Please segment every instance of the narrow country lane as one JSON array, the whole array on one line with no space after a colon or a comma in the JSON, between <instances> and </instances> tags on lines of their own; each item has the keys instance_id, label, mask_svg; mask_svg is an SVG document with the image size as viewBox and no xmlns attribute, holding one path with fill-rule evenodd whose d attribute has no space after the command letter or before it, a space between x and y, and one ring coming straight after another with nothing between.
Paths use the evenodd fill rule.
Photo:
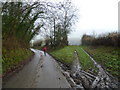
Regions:
<instances>
[{"instance_id":1,"label":"narrow country lane","mask_svg":"<svg viewBox=\"0 0 120 90\"><path fill-rule=\"evenodd\" d=\"M62 75L61 69L57 62L49 55L44 56L42 51L37 50L33 49L31 49L35 54L33 58L33 60L32 60L26 65L25 65L23 69L9 78L4 81L3 82L3 88L70 88L70 86L63 74Z\"/></svg>"}]
</instances>

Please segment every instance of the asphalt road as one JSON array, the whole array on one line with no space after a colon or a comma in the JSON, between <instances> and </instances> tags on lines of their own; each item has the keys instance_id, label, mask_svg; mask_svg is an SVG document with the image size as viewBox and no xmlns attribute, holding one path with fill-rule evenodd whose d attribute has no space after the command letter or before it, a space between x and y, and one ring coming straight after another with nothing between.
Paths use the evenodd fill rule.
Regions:
<instances>
[{"instance_id":1,"label":"asphalt road","mask_svg":"<svg viewBox=\"0 0 120 90\"><path fill-rule=\"evenodd\" d=\"M57 62L49 55L44 56L43 52L38 50L32 49L31 49L35 54L33 58L34 59L29 62L29 63L24 66L22 70L21 70L17 73L16 73L12 76L6 80L4 81L3 88L70 88L70 86L63 74L61 73L61 69Z\"/></svg>"}]
</instances>

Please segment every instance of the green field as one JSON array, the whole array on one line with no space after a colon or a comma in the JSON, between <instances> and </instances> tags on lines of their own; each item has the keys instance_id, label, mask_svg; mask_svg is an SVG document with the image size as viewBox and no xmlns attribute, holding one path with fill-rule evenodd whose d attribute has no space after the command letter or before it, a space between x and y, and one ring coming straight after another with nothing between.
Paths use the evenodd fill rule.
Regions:
<instances>
[{"instance_id":1,"label":"green field","mask_svg":"<svg viewBox=\"0 0 120 90\"><path fill-rule=\"evenodd\" d=\"M119 77L120 79L120 73L119 75L120 66L119 68L120 62L120 57L119 59L120 53L120 48L116 47L110 47L102 46L96 47L92 47L88 46L90 47L86 46L86 48L84 45L84 48L97 62L104 66L105 69L109 72L115 76Z\"/></svg>"},{"instance_id":2,"label":"green field","mask_svg":"<svg viewBox=\"0 0 120 90\"><path fill-rule=\"evenodd\" d=\"M79 56L80 62L82 66L83 69L86 70L93 68L94 68L95 72L96 70L96 69L93 64L93 63L90 59L81 49L82 48L88 52L95 60L99 63L109 72L113 75L119 77L120 77L119 72L118 72L120 69L119 64L120 66L120 58L118 57L120 54L120 53L117 52L120 52L120 48L110 47L101 46L97 47L83 46L67 46L63 48L52 52L51 53L54 57L63 62L68 64L72 64L72 63L74 60L74 50L77 50Z\"/></svg>"}]
</instances>

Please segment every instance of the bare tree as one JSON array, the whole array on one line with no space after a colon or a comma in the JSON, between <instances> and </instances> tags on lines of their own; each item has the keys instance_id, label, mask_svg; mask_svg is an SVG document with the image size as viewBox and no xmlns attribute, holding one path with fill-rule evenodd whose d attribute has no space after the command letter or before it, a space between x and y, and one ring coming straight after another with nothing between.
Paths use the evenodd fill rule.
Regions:
<instances>
[{"instance_id":1,"label":"bare tree","mask_svg":"<svg viewBox=\"0 0 120 90\"><path fill-rule=\"evenodd\" d=\"M68 45L67 35L70 33L72 25L75 23L77 15L77 9L72 6L72 4L70 0L64 0L66 1L55 3L55 4L48 2L47 5L47 10L45 23L46 23L45 27L47 30L48 32L49 30L49 35L51 40L51 44L55 45L53 46L57 45L61 45L57 42L61 42L63 46L64 45Z\"/></svg>"}]
</instances>

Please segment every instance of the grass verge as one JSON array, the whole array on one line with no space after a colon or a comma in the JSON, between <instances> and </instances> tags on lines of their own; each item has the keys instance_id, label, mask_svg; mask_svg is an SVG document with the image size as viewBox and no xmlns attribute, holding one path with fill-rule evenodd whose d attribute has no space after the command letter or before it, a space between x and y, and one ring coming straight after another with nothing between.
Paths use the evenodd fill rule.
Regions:
<instances>
[{"instance_id":1,"label":"grass verge","mask_svg":"<svg viewBox=\"0 0 120 90\"><path fill-rule=\"evenodd\" d=\"M74 51L76 50L78 53L80 61L81 64L83 69L86 70L94 68L94 67L93 63L87 55L81 50L81 46L67 46L63 48L55 51L50 52L50 54L51 54L56 58L61 61L68 64L72 64L72 63L74 60Z\"/></svg>"},{"instance_id":2,"label":"grass verge","mask_svg":"<svg viewBox=\"0 0 120 90\"><path fill-rule=\"evenodd\" d=\"M18 65L32 55L32 53L29 49L21 48L13 49L9 51L4 48L2 50L3 55L2 56L2 71L3 75L8 72L9 72L13 71L17 66L18 68Z\"/></svg>"},{"instance_id":3,"label":"grass verge","mask_svg":"<svg viewBox=\"0 0 120 90\"><path fill-rule=\"evenodd\" d=\"M67 64L72 64L73 60L73 56L74 52L73 48L69 47L71 46L67 46L61 49L50 52L50 54L54 56L54 57L62 62L66 63Z\"/></svg>"}]
</instances>

